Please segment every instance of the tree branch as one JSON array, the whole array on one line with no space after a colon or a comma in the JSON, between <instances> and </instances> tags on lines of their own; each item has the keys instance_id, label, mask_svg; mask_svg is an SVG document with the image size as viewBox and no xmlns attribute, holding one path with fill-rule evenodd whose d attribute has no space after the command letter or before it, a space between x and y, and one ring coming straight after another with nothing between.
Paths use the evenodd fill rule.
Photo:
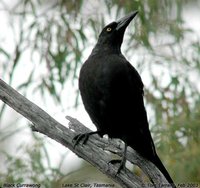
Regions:
<instances>
[{"instance_id":1,"label":"tree branch","mask_svg":"<svg viewBox=\"0 0 200 188\"><path fill-rule=\"evenodd\" d=\"M119 174L115 175L119 166L108 163L112 159L110 154L106 151L112 152L122 156L123 147L119 145L116 141L109 141L105 138L101 138L97 135L91 135L89 139L85 145L78 144L74 149L72 139L73 141L74 136L80 133L89 132L91 131L77 120L71 117L67 116L66 118L70 121L69 128L64 126L58 122L43 110L23 96L0 79L0 99L16 111L22 115L27 119L32 122L32 130L46 135L61 144L68 148L75 153L80 157L84 159L97 168L102 172L107 175L123 187L128 187L132 188L137 187L146 187L142 179L127 169L125 170L121 170ZM150 162L146 160L136 152L130 148L128 148L127 157L126 155L127 160L141 168L144 173L154 182L154 187L159 187L165 184L169 186L165 178L155 166Z\"/></svg>"}]
</instances>

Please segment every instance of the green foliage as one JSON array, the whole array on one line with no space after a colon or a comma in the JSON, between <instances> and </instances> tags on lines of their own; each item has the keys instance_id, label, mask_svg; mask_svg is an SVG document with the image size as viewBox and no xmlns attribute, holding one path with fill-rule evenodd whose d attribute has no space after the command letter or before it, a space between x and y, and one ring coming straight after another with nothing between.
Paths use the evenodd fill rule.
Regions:
<instances>
[{"instance_id":1,"label":"green foliage","mask_svg":"<svg viewBox=\"0 0 200 188\"><path fill-rule=\"evenodd\" d=\"M200 182L199 159L200 151L199 147L200 127L200 100L197 80L200 75L200 49L199 36L192 29L187 27L183 18L183 11L186 6L197 7L197 1L179 0L165 0L161 1L153 0L108 0L96 2L83 0L73 1L59 1L19 0L11 10L3 0L0 4L8 14L9 26L12 36L4 36L12 39L12 49L5 47L0 42L0 73L2 78L12 85L19 67L25 64L30 66L25 72L23 82L17 85L18 90L25 94L29 92L35 93L39 91L41 97L45 102L46 94L51 95L59 106L68 104L65 98L60 97L64 91L70 92L66 86L70 82L75 94L74 101L74 107L78 108L80 103L77 86L77 80L80 67L86 58L95 42L102 27L107 23L107 19L114 20L129 12L138 9L139 13L133 24L131 24L126 34L123 49L127 57L140 72L143 79L147 78L148 83L145 87L145 97L146 103L151 112L149 116L153 136L160 155L176 182ZM28 160L24 161L19 157L10 156L5 150L4 154L7 158L6 166L9 170L9 175L0 173L1 181L22 181L28 177L31 181L45 182L47 187L57 178L56 174L61 175L58 169L51 169L43 166L43 160L49 160L40 151L43 146L38 146L30 150L19 148L26 153ZM2 105L0 112L0 121L3 116L6 105ZM1 140L8 139L9 135L1 135Z\"/></svg>"},{"instance_id":2,"label":"green foliage","mask_svg":"<svg viewBox=\"0 0 200 188\"><path fill-rule=\"evenodd\" d=\"M34 135L33 136L34 140L35 139L34 143L31 147L24 144L20 145L17 149L17 151L22 151L27 155L17 155L14 157L6 152L5 151L1 151L5 160L5 162L7 169L1 170L0 175L0 185L2 185L7 182L8 183L12 183L16 184L21 183L29 183L40 184L42 188L43 187L47 188L51 187L55 184L56 186L56 180L61 177L63 176L63 175L58 168L52 168L49 161L49 157L42 139L41 138Z\"/></svg>"}]
</instances>

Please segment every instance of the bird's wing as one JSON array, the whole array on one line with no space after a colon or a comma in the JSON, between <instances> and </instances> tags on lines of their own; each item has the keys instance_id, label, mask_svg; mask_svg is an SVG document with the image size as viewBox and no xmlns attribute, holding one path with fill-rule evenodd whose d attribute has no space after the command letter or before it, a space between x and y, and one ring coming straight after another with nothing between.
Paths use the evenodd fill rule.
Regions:
<instances>
[{"instance_id":1,"label":"bird's wing","mask_svg":"<svg viewBox=\"0 0 200 188\"><path fill-rule=\"evenodd\" d=\"M101 65L105 70L101 71L101 78L97 77L97 81L101 79L101 82L95 84L99 87L97 87L97 91L100 97L98 105L99 109L99 116L102 121L101 128L105 129L108 134L110 133L110 137L116 137L120 138L125 141L128 145L132 147L138 151L146 156L154 155L155 149L149 129L146 111L144 106L143 97L143 84L141 78L139 74L133 66L123 58L118 58L112 57L109 60L109 65Z\"/></svg>"}]
</instances>

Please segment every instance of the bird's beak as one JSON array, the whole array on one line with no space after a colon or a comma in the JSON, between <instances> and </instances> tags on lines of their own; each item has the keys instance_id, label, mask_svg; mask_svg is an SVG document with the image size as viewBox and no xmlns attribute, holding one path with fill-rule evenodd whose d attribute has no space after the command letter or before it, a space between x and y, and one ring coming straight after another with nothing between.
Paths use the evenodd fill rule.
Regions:
<instances>
[{"instance_id":1,"label":"bird's beak","mask_svg":"<svg viewBox=\"0 0 200 188\"><path fill-rule=\"evenodd\" d=\"M117 21L117 25L116 30L119 30L117 31L121 30L125 30L126 28L134 17L137 15L138 11L135 11L125 16Z\"/></svg>"}]
</instances>

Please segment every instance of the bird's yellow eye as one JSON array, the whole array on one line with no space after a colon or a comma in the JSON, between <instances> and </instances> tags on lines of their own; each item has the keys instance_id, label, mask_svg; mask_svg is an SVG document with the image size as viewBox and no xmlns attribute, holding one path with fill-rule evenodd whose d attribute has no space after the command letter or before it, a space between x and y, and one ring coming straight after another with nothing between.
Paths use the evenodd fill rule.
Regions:
<instances>
[{"instance_id":1,"label":"bird's yellow eye","mask_svg":"<svg viewBox=\"0 0 200 188\"><path fill-rule=\"evenodd\" d=\"M108 32L110 32L112 30L109 26L106 30Z\"/></svg>"}]
</instances>

